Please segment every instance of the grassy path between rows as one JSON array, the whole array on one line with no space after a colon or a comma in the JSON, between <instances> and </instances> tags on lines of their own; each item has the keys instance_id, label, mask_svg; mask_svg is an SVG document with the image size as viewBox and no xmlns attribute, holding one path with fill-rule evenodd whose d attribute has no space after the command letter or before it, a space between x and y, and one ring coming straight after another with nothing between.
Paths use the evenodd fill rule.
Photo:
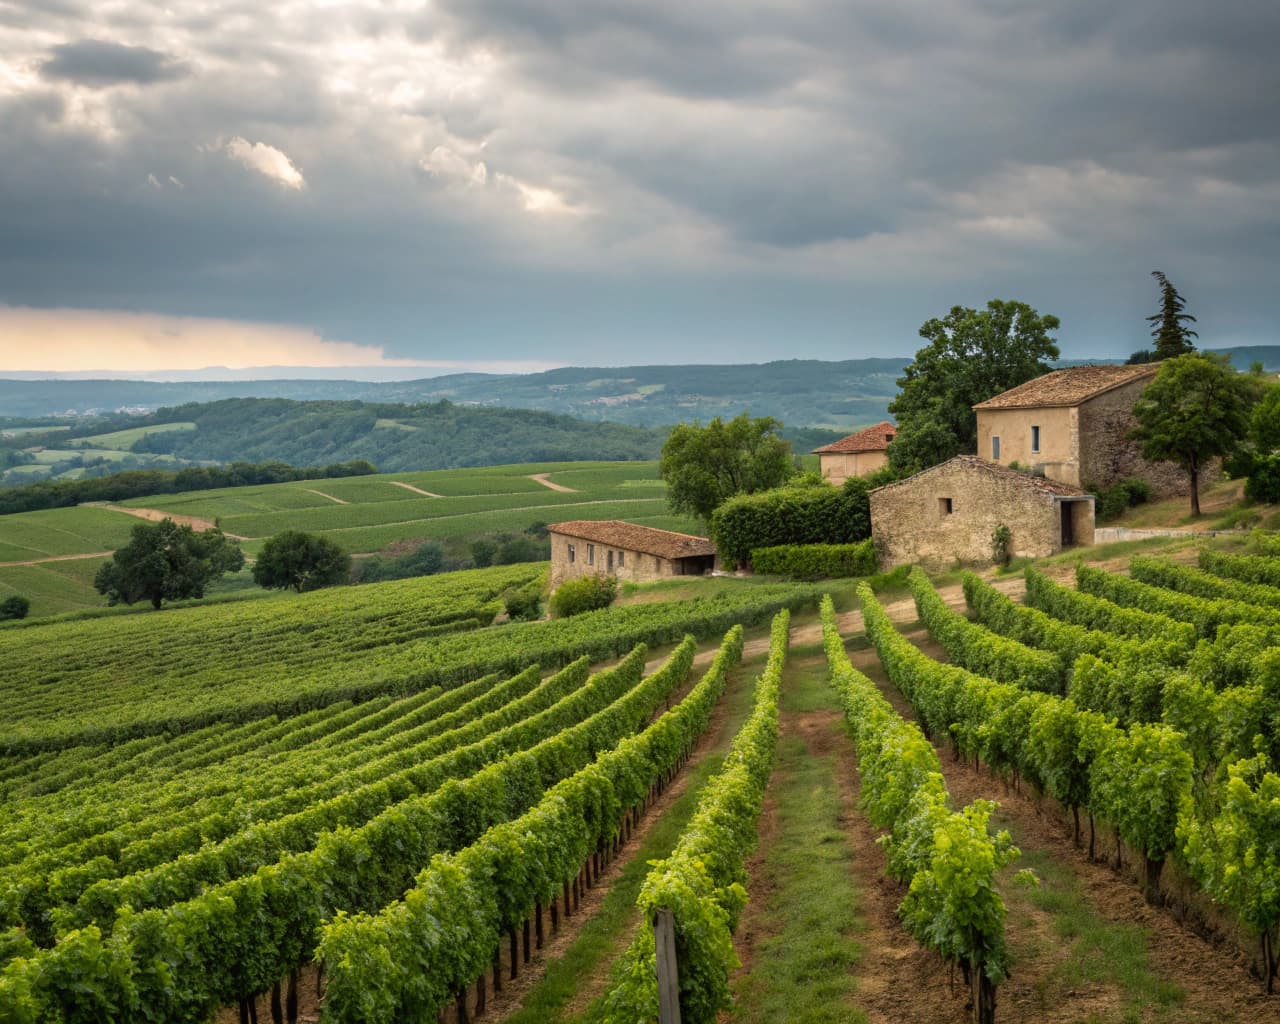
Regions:
<instances>
[{"instance_id":1,"label":"grassy path between rows","mask_svg":"<svg viewBox=\"0 0 1280 1024\"><path fill-rule=\"evenodd\" d=\"M955 760L949 747L935 744L954 806L960 807L982 797L1000 803L991 825L1008 829L1023 855L1006 870L1001 890L1008 906L1006 934L1014 960L1012 976L1001 986L996 1018L1004 1024L1027 1022L1105 1024L1156 1022L1211 1024L1280 1019L1276 1006L1259 995L1260 989L1229 951L1218 949L1177 923L1170 912L1147 906L1137 885L1073 847L1069 822L1049 800L1037 801L1026 786L1015 793L985 767ZM915 720L911 706L887 678L873 650L850 650L853 665L871 678L903 717ZM948 660L923 630L908 632L908 638L937 661ZM1020 868L1033 868L1041 882L1033 888L1012 883Z\"/></svg>"},{"instance_id":2,"label":"grassy path between rows","mask_svg":"<svg viewBox=\"0 0 1280 1024\"><path fill-rule=\"evenodd\" d=\"M576 928L559 947L553 947L539 979L522 995L519 1007L488 1019L504 1019L512 1024L540 1024L589 1020L598 998L607 990L609 974L613 961L629 943L640 920L635 904L641 884L651 868L649 862L668 856L693 814L701 787L720 767L730 744L752 707L755 677L764 666L763 656L746 659L734 672L711 727L684 770L643 824L639 842L614 864L600 899L577 921Z\"/></svg>"}]
</instances>

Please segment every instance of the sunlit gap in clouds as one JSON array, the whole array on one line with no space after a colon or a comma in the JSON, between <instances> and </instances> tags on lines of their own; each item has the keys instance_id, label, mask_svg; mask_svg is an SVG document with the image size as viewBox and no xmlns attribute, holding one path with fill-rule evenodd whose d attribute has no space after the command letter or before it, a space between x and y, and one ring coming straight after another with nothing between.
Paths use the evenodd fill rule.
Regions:
<instances>
[{"instance_id":1,"label":"sunlit gap in clouds","mask_svg":"<svg viewBox=\"0 0 1280 1024\"><path fill-rule=\"evenodd\" d=\"M358 369L378 376L405 379L469 370L498 373L533 372L549 369L561 364L538 360L478 360L398 358L380 346L325 339L313 330L296 325L99 310L29 308L0 306L0 373L86 374L110 370L111 375L197 372L223 368L240 378L255 370L333 369L331 376Z\"/></svg>"}]
</instances>

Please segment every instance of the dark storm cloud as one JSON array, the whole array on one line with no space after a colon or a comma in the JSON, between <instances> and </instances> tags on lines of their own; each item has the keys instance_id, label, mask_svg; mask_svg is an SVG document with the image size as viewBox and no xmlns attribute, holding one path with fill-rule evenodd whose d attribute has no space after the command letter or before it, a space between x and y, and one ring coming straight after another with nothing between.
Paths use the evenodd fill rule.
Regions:
<instances>
[{"instance_id":1,"label":"dark storm cloud","mask_svg":"<svg viewBox=\"0 0 1280 1024\"><path fill-rule=\"evenodd\" d=\"M71 81L93 86L104 86L125 83L148 84L182 77L189 73L187 68L160 52L140 46L131 46L91 39L53 46L52 56L40 65L41 75L47 79Z\"/></svg>"},{"instance_id":2,"label":"dark storm cloud","mask_svg":"<svg viewBox=\"0 0 1280 1024\"><path fill-rule=\"evenodd\" d=\"M250 3L115 4L104 21L93 4L58 1L33 14L0 0L0 302L108 307L299 322L417 356L487 353L624 363L637 343L660 359L911 352L919 323L957 302L978 306L993 295L1024 298L1063 318L1066 350L1125 354L1140 343L1153 299L1148 270L1162 266L1208 324L1262 340L1277 317L1268 271L1280 257L1280 70L1269 51L1280 34L1280 5L1240 0L1210 7L1187 0L1026 5L1005 0L867 0L854 4L832 0L443 0L410 13L379 4L316 8ZM279 167L293 168L304 186L282 180Z\"/></svg>"}]
</instances>

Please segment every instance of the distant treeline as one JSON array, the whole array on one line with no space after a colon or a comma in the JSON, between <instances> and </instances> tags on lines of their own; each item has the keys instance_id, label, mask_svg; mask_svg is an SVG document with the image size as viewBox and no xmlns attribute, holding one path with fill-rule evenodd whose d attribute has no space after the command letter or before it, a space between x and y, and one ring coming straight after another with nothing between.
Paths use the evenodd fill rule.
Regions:
<instances>
[{"instance_id":1,"label":"distant treeline","mask_svg":"<svg viewBox=\"0 0 1280 1024\"><path fill-rule=\"evenodd\" d=\"M96 501L118 501L155 494L169 494L208 489L280 483L306 480L376 474L376 467L364 459L316 467L296 467L280 461L270 461L261 463L235 462L225 466L185 468L177 471L133 470L101 477L59 482L41 482L0 491L0 515L69 506Z\"/></svg>"}]
</instances>

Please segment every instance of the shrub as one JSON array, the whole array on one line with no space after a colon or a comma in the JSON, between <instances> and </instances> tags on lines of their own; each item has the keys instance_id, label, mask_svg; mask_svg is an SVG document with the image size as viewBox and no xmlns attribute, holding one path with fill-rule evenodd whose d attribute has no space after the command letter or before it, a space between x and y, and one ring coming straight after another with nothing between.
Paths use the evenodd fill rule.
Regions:
<instances>
[{"instance_id":1,"label":"shrub","mask_svg":"<svg viewBox=\"0 0 1280 1024\"><path fill-rule=\"evenodd\" d=\"M470 543L469 550L475 567L482 568L492 566L498 551L498 542L490 538L480 538Z\"/></svg>"},{"instance_id":2,"label":"shrub","mask_svg":"<svg viewBox=\"0 0 1280 1024\"><path fill-rule=\"evenodd\" d=\"M351 558L336 542L326 536L289 529L274 535L265 542L253 567L253 579L259 586L269 589L293 589L299 593L345 582L350 574Z\"/></svg>"},{"instance_id":3,"label":"shrub","mask_svg":"<svg viewBox=\"0 0 1280 1024\"><path fill-rule=\"evenodd\" d=\"M523 586L507 591L503 596L505 608L509 618L514 621L527 621L539 619L542 611L543 595L548 580L544 572Z\"/></svg>"},{"instance_id":4,"label":"shrub","mask_svg":"<svg viewBox=\"0 0 1280 1024\"><path fill-rule=\"evenodd\" d=\"M23 619L29 614L30 602L27 598L15 595L0 602L0 620L8 620Z\"/></svg>"},{"instance_id":5,"label":"shrub","mask_svg":"<svg viewBox=\"0 0 1280 1024\"><path fill-rule=\"evenodd\" d=\"M493 558L493 565L505 565L550 560L550 544L548 540L540 541L529 535L514 535L499 537L497 550Z\"/></svg>"},{"instance_id":6,"label":"shrub","mask_svg":"<svg viewBox=\"0 0 1280 1024\"><path fill-rule=\"evenodd\" d=\"M1266 455L1251 455L1246 465L1245 497L1252 501L1271 504L1280 503L1280 454L1270 453Z\"/></svg>"},{"instance_id":7,"label":"shrub","mask_svg":"<svg viewBox=\"0 0 1280 1024\"><path fill-rule=\"evenodd\" d=\"M839 489L825 483L788 486L729 499L717 508L711 518L711 534L725 564L738 566L746 564L754 550L782 545L847 544L864 540L870 536L870 515L867 483L859 478L851 478Z\"/></svg>"},{"instance_id":8,"label":"shrub","mask_svg":"<svg viewBox=\"0 0 1280 1024\"><path fill-rule=\"evenodd\" d=\"M857 543L840 544L781 545L756 549L751 552L751 560L754 570L759 573L782 575L802 579L810 579L865 576L875 573L878 568L876 552L872 541L868 539Z\"/></svg>"},{"instance_id":9,"label":"shrub","mask_svg":"<svg viewBox=\"0 0 1280 1024\"><path fill-rule=\"evenodd\" d=\"M1002 523L995 528L992 535L992 553L993 561L1002 567L1008 567L1012 557L1012 535L1009 527Z\"/></svg>"},{"instance_id":10,"label":"shrub","mask_svg":"<svg viewBox=\"0 0 1280 1024\"><path fill-rule=\"evenodd\" d=\"M1132 477L1119 480L1106 489L1087 484L1085 489L1093 492L1097 496L1096 515L1099 520L1115 519L1129 508L1145 503L1150 500L1152 493L1149 483L1139 478Z\"/></svg>"},{"instance_id":11,"label":"shrub","mask_svg":"<svg viewBox=\"0 0 1280 1024\"><path fill-rule=\"evenodd\" d=\"M550 604L552 613L556 618L563 618L607 607L612 603L616 592L617 580L610 576L599 575L579 577L565 582L552 595Z\"/></svg>"}]
</instances>

